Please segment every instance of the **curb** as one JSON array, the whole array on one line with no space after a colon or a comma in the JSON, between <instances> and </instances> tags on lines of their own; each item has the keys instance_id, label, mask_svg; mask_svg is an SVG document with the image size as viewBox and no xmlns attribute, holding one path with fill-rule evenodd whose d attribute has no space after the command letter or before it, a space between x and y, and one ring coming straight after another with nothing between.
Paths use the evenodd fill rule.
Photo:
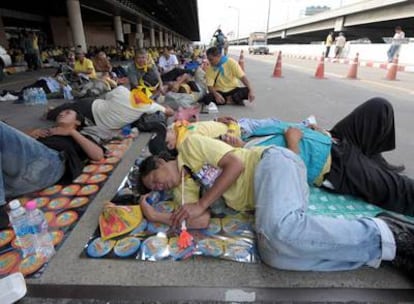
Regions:
<instances>
[{"instance_id":1,"label":"curb","mask_svg":"<svg viewBox=\"0 0 414 304\"><path fill-rule=\"evenodd\" d=\"M388 68L389 63L382 63L370 61L360 61L359 64L361 66L377 68L383 69L387 70ZM290 58L298 59L311 60L315 60L315 61L319 60L320 56L299 55L289 54L284 54L283 57ZM344 58L340 59L332 58L325 58L326 63L327 62L344 64L348 64L353 62L353 60L351 59ZM403 72L414 72L414 66L410 66L398 64L398 71Z\"/></svg>"}]
</instances>

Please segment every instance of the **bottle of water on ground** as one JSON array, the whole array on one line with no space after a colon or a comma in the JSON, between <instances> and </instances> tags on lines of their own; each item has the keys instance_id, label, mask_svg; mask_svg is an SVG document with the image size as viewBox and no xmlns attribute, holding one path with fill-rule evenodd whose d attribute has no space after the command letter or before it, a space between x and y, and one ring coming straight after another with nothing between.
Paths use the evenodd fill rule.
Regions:
<instances>
[{"instance_id":1,"label":"bottle of water on ground","mask_svg":"<svg viewBox=\"0 0 414 304\"><path fill-rule=\"evenodd\" d=\"M33 238L36 253L41 255L48 261L55 253L54 245L53 245L51 237L48 230L48 224L43 212L39 209L38 209L35 201L29 201L26 205L27 215L27 219Z\"/></svg>"},{"instance_id":2,"label":"bottle of water on ground","mask_svg":"<svg viewBox=\"0 0 414 304\"><path fill-rule=\"evenodd\" d=\"M30 227L27 220L27 213L25 208L21 206L20 202L17 200L12 200L9 204L10 211L9 212L9 216L10 222L12 226L16 236L16 241L23 257L34 254L35 250L34 242Z\"/></svg>"},{"instance_id":3,"label":"bottle of water on ground","mask_svg":"<svg viewBox=\"0 0 414 304\"><path fill-rule=\"evenodd\" d=\"M162 193L158 191L152 191L149 196L146 197L146 201L149 205L153 205L157 203L161 200Z\"/></svg>"}]
</instances>

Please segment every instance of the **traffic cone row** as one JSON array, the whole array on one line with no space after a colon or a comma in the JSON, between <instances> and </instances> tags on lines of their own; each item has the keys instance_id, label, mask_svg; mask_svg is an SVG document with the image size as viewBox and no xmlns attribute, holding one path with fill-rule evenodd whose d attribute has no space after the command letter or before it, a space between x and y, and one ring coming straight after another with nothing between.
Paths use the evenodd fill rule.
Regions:
<instances>
[{"instance_id":1,"label":"traffic cone row","mask_svg":"<svg viewBox=\"0 0 414 304\"><path fill-rule=\"evenodd\" d=\"M359 53L356 53L355 57L349 65L349 69L346 78L351 79L357 79L358 70L359 62ZM398 55L394 57L393 62L388 65L386 77L387 80L396 80L396 76L398 69ZM320 58L315 72L314 77L318 79L326 79L324 72L324 63L325 55L323 52ZM274 78L282 78L282 63L281 50L277 54L277 58L273 73ZM243 65L244 63L244 57L243 59ZM241 56L242 58L242 53ZM240 59L239 62L240 64ZM244 69L244 64L243 67Z\"/></svg>"}]
</instances>

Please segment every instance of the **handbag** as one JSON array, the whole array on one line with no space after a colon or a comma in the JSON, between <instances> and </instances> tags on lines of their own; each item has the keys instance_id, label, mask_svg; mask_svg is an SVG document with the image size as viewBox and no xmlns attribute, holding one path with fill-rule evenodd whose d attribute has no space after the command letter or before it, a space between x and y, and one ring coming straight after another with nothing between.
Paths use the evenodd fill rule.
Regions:
<instances>
[{"instance_id":1,"label":"handbag","mask_svg":"<svg viewBox=\"0 0 414 304\"><path fill-rule=\"evenodd\" d=\"M165 113L160 111L158 111L154 113L146 113L142 114L138 120L134 121L131 125L133 127L137 127L139 131L144 132L152 132L158 130L159 130L160 126L162 126L166 127L167 124L166 119Z\"/></svg>"}]
</instances>

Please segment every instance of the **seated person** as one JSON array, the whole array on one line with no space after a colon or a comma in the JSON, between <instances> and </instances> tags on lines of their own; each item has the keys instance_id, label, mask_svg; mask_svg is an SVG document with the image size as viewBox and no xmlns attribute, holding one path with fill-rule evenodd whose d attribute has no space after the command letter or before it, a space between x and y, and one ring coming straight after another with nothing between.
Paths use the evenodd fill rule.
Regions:
<instances>
[{"instance_id":1,"label":"seated person","mask_svg":"<svg viewBox=\"0 0 414 304\"><path fill-rule=\"evenodd\" d=\"M66 103L50 111L47 115L47 119L54 120L58 112L66 108L75 109L81 113L93 123L100 128L111 130L116 130L120 129L126 125L132 123L140 118L143 113L154 113L158 111L164 112L167 116L171 116L175 113L171 108L160 105L143 95L134 90L130 91L125 86L119 86L106 94L104 99L99 99L77 101L73 103Z\"/></svg>"},{"instance_id":2,"label":"seated person","mask_svg":"<svg viewBox=\"0 0 414 304\"><path fill-rule=\"evenodd\" d=\"M88 79L96 79L96 72L92 61L89 59L85 57L85 53L80 49L77 49L75 53L76 58L73 71L77 76L82 76L87 78Z\"/></svg>"},{"instance_id":3,"label":"seated person","mask_svg":"<svg viewBox=\"0 0 414 304\"><path fill-rule=\"evenodd\" d=\"M248 146L265 146L274 145L286 147L299 155L307 168L307 180L310 185L323 186L336 193L356 195L373 204L385 209L409 215L414 215L414 180L397 173L402 169L388 164L380 153L395 149L395 138L394 117L392 105L383 98L374 98L365 102L334 126L328 133L313 129L297 123L288 123L275 119L258 120L250 119L239 119L240 131L245 139L257 138ZM187 134L198 133L216 138L221 129L228 144L240 147L246 144L239 139L228 135L219 124L215 125L211 122L209 126L217 132L204 132L203 128L187 127L190 131L174 132L174 128L168 130L166 135L160 131L159 135L153 137L149 143L150 151L158 154L167 148L171 150L178 147ZM158 136L165 139L164 146L161 139L157 139ZM371 121L369 125L364 122ZM225 119L220 121L229 121Z\"/></svg>"},{"instance_id":4,"label":"seated person","mask_svg":"<svg viewBox=\"0 0 414 304\"><path fill-rule=\"evenodd\" d=\"M128 65L127 74L128 72L128 77L131 89L138 87L140 79L145 79L148 85L152 87L157 88L157 87L162 88L163 84L160 75L156 66L153 62L149 60L147 51L144 49L138 49L135 54L134 61Z\"/></svg>"},{"instance_id":5,"label":"seated person","mask_svg":"<svg viewBox=\"0 0 414 304\"><path fill-rule=\"evenodd\" d=\"M97 78L103 80L109 84L111 88L115 88L117 85L116 81L111 78L112 68L112 66L108 58L105 53L105 52L101 51L94 57L93 62L93 64L95 69Z\"/></svg>"},{"instance_id":6,"label":"seated person","mask_svg":"<svg viewBox=\"0 0 414 304\"><path fill-rule=\"evenodd\" d=\"M207 50L207 57L211 65L206 72L206 80L209 93L200 99L199 102L206 105L213 101L218 105L231 104L244 105L243 100L247 99L252 103L255 97L249 81L237 62L233 59L223 55L219 51L216 47L212 47ZM244 87L239 87L239 80L246 86Z\"/></svg>"},{"instance_id":7,"label":"seated person","mask_svg":"<svg viewBox=\"0 0 414 304\"><path fill-rule=\"evenodd\" d=\"M36 129L29 131L25 134L0 121L0 206L4 206L8 200L18 196L40 190L58 183L68 184L81 173L84 165L88 159L98 161L104 157L104 152L102 147L80 133L84 119L83 115L71 109L66 109L57 114L55 127L44 129Z\"/></svg>"},{"instance_id":8,"label":"seated person","mask_svg":"<svg viewBox=\"0 0 414 304\"><path fill-rule=\"evenodd\" d=\"M158 67L160 71L162 80L165 82L170 82L174 81L180 76L183 74L188 73L192 74L191 70L187 70L179 68L179 63L177 57L173 52L173 48L171 47L165 47L163 53L159 58L158 63Z\"/></svg>"},{"instance_id":9,"label":"seated person","mask_svg":"<svg viewBox=\"0 0 414 304\"><path fill-rule=\"evenodd\" d=\"M299 156L286 148L274 146L248 149L232 147L224 142L197 134L193 134L185 139L179 148L177 158L173 159L161 156L150 156L142 162L139 169L140 175L141 193L181 188L182 181L185 192L185 203L172 213L160 212L146 202L146 195L141 198L140 205L144 215L150 221L161 222L178 228L184 220L195 227L208 227L209 207L220 197L224 198L226 205L238 211L255 211L255 230L257 234L258 250L263 262L274 268L299 271L339 271L356 269L366 265L377 269L383 261L390 261L393 266L414 279L414 248L414 221L383 212L376 217L363 217L355 219L347 219L312 215L306 210L309 203L309 191L306 179L306 168ZM199 196L201 184L207 190Z\"/></svg>"}]
</instances>

